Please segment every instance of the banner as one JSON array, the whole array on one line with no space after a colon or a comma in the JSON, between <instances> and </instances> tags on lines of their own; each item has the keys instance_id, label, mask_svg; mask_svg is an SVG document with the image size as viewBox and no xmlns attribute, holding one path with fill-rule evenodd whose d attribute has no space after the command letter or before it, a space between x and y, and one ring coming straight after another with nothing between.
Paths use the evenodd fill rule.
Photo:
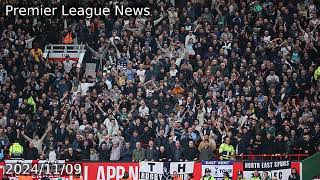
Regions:
<instances>
[{"instance_id":1,"label":"banner","mask_svg":"<svg viewBox=\"0 0 320 180\"><path fill-rule=\"evenodd\" d=\"M171 179L172 175L176 173L183 179L181 180L186 180L188 174L193 174L194 172L194 167L195 163L193 162L144 162L140 162L140 180L151 180L149 179L156 180L167 180Z\"/></svg>"},{"instance_id":2,"label":"banner","mask_svg":"<svg viewBox=\"0 0 320 180\"><path fill-rule=\"evenodd\" d=\"M258 170L261 176L263 176L263 172L265 171L268 172L269 177L275 177L279 180L287 180L291 172L291 162L289 161L247 161L243 162L243 172L244 178L249 179L251 178L255 170Z\"/></svg>"},{"instance_id":3,"label":"banner","mask_svg":"<svg viewBox=\"0 0 320 180\"><path fill-rule=\"evenodd\" d=\"M139 180L139 163L110 163L101 163L87 162L83 162L82 164L83 176L83 180L120 180L126 171L127 172L128 172L130 177L134 180Z\"/></svg>"},{"instance_id":4,"label":"banner","mask_svg":"<svg viewBox=\"0 0 320 180\"><path fill-rule=\"evenodd\" d=\"M202 161L202 175L206 174L205 173L205 169L207 169L207 168L211 170L211 175L215 177L216 180L221 180L223 179L223 175L225 172L229 173L229 177L231 178L233 173L233 162L231 161Z\"/></svg>"}]
</instances>

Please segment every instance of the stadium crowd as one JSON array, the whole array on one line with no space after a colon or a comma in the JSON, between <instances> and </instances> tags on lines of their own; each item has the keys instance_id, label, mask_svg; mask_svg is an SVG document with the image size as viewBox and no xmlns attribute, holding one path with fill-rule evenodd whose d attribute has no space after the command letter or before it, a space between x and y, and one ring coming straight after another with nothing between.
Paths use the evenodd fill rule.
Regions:
<instances>
[{"instance_id":1,"label":"stadium crowd","mask_svg":"<svg viewBox=\"0 0 320 180\"><path fill-rule=\"evenodd\" d=\"M312 155L320 150L320 79L320 59L319 5L310 0L301 1L297 0L284 1L272 0L247 1L233 0L161 0L135 1L123 0L118 2L125 6L147 6L151 8L152 15L148 17L119 17L111 16L86 19L79 17L63 17L59 15L48 17L22 17L5 16L4 11L0 11L0 134L1 159L8 153L13 157L22 157L26 159L54 159L105 161L190 161L220 159L234 159L235 155L258 154L268 154L281 155L299 153ZM87 51L81 68L70 59L63 62L50 62L43 57L44 46L48 44L86 44ZM7 3L17 6L58 6L64 4L94 7L103 6L114 6L105 0L77 0L23 1L5 0L0 2L2 10ZM85 71L86 62L97 63L96 76L88 76Z\"/></svg>"}]
</instances>

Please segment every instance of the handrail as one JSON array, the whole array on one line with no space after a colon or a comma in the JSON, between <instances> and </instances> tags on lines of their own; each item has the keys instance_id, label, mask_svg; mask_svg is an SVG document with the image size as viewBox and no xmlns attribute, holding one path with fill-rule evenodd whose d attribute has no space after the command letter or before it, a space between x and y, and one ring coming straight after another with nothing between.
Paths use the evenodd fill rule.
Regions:
<instances>
[{"instance_id":1,"label":"handrail","mask_svg":"<svg viewBox=\"0 0 320 180\"><path fill-rule=\"evenodd\" d=\"M254 154L251 154L247 155L236 155L236 160L270 160L295 160L299 161L305 158L309 157L309 154L258 154L260 155Z\"/></svg>"},{"instance_id":2,"label":"handrail","mask_svg":"<svg viewBox=\"0 0 320 180\"><path fill-rule=\"evenodd\" d=\"M66 50L69 51L74 51L78 52L80 50L81 52L85 52L85 45L75 45L71 44L73 45L67 44L49 44L45 46L45 50L44 52L54 51L53 50L58 52Z\"/></svg>"},{"instance_id":3,"label":"handrail","mask_svg":"<svg viewBox=\"0 0 320 180\"><path fill-rule=\"evenodd\" d=\"M284 155L264 154L260 154L258 155L254 154L251 154L247 155L235 155L235 162L239 161L252 160L285 160L300 161L310 156L308 155L310 154L290 154ZM15 160L12 158L10 158L9 154L5 154L5 156L4 160L8 160L10 159ZM91 162L113 162L111 161L88 161ZM18 159L20 160L24 160L23 157L22 159ZM219 161L218 159L214 159L214 160L218 160ZM86 161L84 162L89 162L87 161Z\"/></svg>"}]
</instances>

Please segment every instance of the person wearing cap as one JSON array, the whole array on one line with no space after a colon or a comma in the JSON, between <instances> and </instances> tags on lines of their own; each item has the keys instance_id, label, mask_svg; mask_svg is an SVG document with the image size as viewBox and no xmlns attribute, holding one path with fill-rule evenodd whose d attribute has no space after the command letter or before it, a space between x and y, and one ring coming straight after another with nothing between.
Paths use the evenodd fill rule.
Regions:
<instances>
[{"instance_id":1,"label":"person wearing cap","mask_svg":"<svg viewBox=\"0 0 320 180\"><path fill-rule=\"evenodd\" d=\"M215 179L211 174L211 170L208 168L205 169L205 175L200 179L203 180L215 180Z\"/></svg>"},{"instance_id":2,"label":"person wearing cap","mask_svg":"<svg viewBox=\"0 0 320 180\"><path fill-rule=\"evenodd\" d=\"M234 158L235 151L233 146L230 144L230 140L231 141L229 137L228 137L225 139L225 143L221 144L219 148L220 161L221 160L229 160Z\"/></svg>"}]
</instances>

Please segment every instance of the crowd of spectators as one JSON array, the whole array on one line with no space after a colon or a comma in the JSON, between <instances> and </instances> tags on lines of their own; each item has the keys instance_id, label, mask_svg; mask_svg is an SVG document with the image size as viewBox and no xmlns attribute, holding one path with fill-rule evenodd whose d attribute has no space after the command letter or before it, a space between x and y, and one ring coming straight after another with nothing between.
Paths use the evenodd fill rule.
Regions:
<instances>
[{"instance_id":1,"label":"crowd of spectators","mask_svg":"<svg viewBox=\"0 0 320 180\"><path fill-rule=\"evenodd\" d=\"M58 14L51 17L33 17L5 16L4 11L0 11L0 144L2 154L7 154L12 143L18 143L23 146L23 158L28 159L54 159L105 161L141 161L145 160L166 161L190 161L234 158L235 155L258 154L272 154L279 155L298 153L310 155L320 151L320 79L320 58L319 5L312 0L261 0L257 1L223 0L161 0L135 1L123 0L118 2L125 6L146 6L151 8L152 15L148 17L128 17L112 16L84 19L80 17L63 17ZM74 62L70 60L63 62L50 62L43 57L44 46L48 44L67 44L71 36L73 43L86 45L87 51L81 68ZM63 4L96 7L113 5L105 0L53 0L47 1L33 0L27 1L1 0L0 5L2 10L7 3L22 7L37 6L59 6ZM97 63L97 71L95 76L85 75L85 62Z\"/></svg>"}]
</instances>

